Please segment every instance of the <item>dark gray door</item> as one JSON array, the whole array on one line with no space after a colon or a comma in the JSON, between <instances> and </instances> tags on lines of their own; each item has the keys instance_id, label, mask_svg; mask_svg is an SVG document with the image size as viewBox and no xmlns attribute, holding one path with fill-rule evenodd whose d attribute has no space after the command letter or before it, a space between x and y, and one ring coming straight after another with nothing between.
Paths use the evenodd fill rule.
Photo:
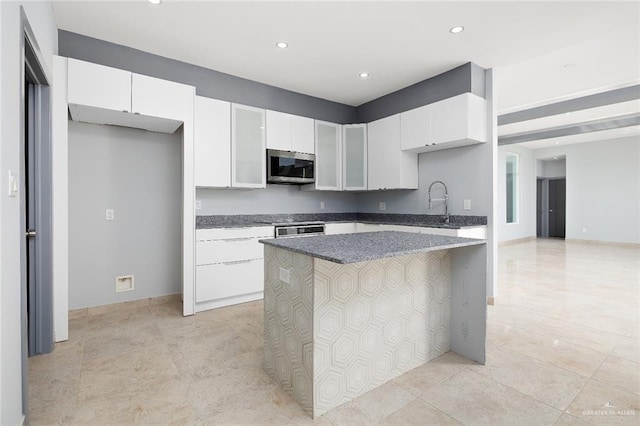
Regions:
<instances>
[{"instance_id":1,"label":"dark gray door","mask_svg":"<svg viewBox=\"0 0 640 426\"><path fill-rule=\"evenodd\" d=\"M566 179L549 179L549 237L560 238L565 238L566 199Z\"/></svg>"},{"instance_id":2,"label":"dark gray door","mask_svg":"<svg viewBox=\"0 0 640 426\"><path fill-rule=\"evenodd\" d=\"M536 207L536 228L537 232L536 233L537 237L543 237L543 218L544 214L543 205L543 179L537 179Z\"/></svg>"},{"instance_id":3,"label":"dark gray door","mask_svg":"<svg viewBox=\"0 0 640 426\"><path fill-rule=\"evenodd\" d=\"M25 241L24 262L23 271L26 301L27 345L29 356L51 352L54 346L53 322L52 253L51 194L51 134L49 88L31 44L25 38L24 112L24 140L23 145L24 159L23 178L24 182L23 217Z\"/></svg>"}]
</instances>

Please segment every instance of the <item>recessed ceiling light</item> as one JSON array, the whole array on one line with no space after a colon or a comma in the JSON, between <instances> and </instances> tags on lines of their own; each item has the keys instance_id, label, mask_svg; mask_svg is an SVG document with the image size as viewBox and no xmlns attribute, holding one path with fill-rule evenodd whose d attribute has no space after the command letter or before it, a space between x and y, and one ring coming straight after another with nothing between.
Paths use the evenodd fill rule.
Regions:
<instances>
[{"instance_id":1,"label":"recessed ceiling light","mask_svg":"<svg viewBox=\"0 0 640 426\"><path fill-rule=\"evenodd\" d=\"M560 143L561 142L557 141L556 140L555 145L559 145Z\"/></svg>"},{"instance_id":2,"label":"recessed ceiling light","mask_svg":"<svg viewBox=\"0 0 640 426\"><path fill-rule=\"evenodd\" d=\"M464 27L462 26L455 26L449 29L450 33L455 34L456 34L460 33L464 31Z\"/></svg>"},{"instance_id":3,"label":"recessed ceiling light","mask_svg":"<svg viewBox=\"0 0 640 426\"><path fill-rule=\"evenodd\" d=\"M157 5L161 4L162 0L147 0L152 4Z\"/></svg>"},{"instance_id":4,"label":"recessed ceiling light","mask_svg":"<svg viewBox=\"0 0 640 426\"><path fill-rule=\"evenodd\" d=\"M288 43L286 42L277 42L276 45L279 49L284 49L288 48Z\"/></svg>"},{"instance_id":5,"label":"recessed ceiling light","mask_svg":"<svg viewBox=\"0 0 640 426\"><path fill-rule=\"evenodd\" d=\"M572 113L570 112L565 112L564 115L569 115Z\"/></svg>"},{"instance_id":6,"label":"recessed ceiling light","mask_svg":"<svg viewBox=\"0 0 640 426\"><path fill-rule=\"evenodd\" d=\"M365 79L369 77L371 75L367 72L361 72L359 75L360 78Z\"/></svg>"}]
</instances>

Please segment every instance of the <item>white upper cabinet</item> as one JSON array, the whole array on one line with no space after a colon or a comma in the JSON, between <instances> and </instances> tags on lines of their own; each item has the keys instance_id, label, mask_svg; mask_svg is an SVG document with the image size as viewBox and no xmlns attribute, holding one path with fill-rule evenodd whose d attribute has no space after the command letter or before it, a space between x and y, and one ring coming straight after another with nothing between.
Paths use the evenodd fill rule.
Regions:
<instances>
[{"instance_id":1,"label":"white upper cabinet","mask_svg":"<svg viewBox=\"0 0 640 426\"><path fill-rule=\"evenodd\" d=\"M471 93L465 93L412 110L401 114L402 139L401 144L402 149L414 152L425 152L487 142L486 100Z\"/></svg>"},{"instance_id":2,"label":"white upper cabinet","mask_svg":"<svg viewBox=\"0 0 640 426\"><path fill-rule=\"evenodd\" d=\"M343 190L367 190L367 128L366 124L355 124L353 125L343 125Z\"/></svg>"},{"instance_id":3,"label":"white upper cabinet","mask_svg":"<svg viewBox=\"0 0 640 426\"><path fill-rule=\"evenodd\" d=\"M200 187L210 187L227 188L231 186L231 103L204 97L195 96L195 123L194 136L195 144L194 149L195 157L194 172L195 186Z\"/></svg>"},{"instance_id":4,"label":"white upper cabinet","mask_svg":"<svg viewBox=\"0 0 640 426\"><path fill-rule=\"evenodd\" d=\"M426 105L421 107L401 113L400 115L401 123L401 150L407 150L427 145L431 137L431 105Z\"/></svg>"},{"instance_id":5,"label":"white upper cabinet","mask_svg":"<svg viewBox=\"0 0 640 426\"><path fill-rule=\"evenodd\" d=\"M195 93L194 87L178 83L136 74L118 69L87 62L70 59L68 70L68 105L73 120L92 123L117 125L173 134L186 120L191 120Z\"/></svg>"},{"instance_id":6,"label":"white upper cabinet","mask_svg":"<svg viewBox=\"0 0 640 426\"><path fill-rule=\"evenodd\" d=\"M265 114L265 110L237 104L232 104L231 135L232 187L257 188L266 188L266 181Z\"/></svg>"},{"instance_id":7,"label":"white upper cabinet","mask_svg":"<svg viewBox=\"0 0 640 426\"><path fill-rule=\"evenodd\" d=\"M418 163L417 154L409 152L401 151L400 145L401 133L400 113L392 116L384 118L368 123L368 151L367 155L368 171L368 190L391 189L418 189Z\"/></svg>"},{"instance_id":8,"label":"white upper cabinet","mask_svg":"<svg viewBox=\"0 0 640 426\"><path fill-rule=\"evenodd\" d=\"M131 72L69 58L68 63L68 104L73 105L80 105L123 112L131 112Z\"/></svg>"},{"instance_id":9,"label":"white upper cabinet","mask_svg":"<svg viewBox=\"0 0 640 426\"><path fill-rule=\"evenodd\" d=\"M193 86L186 85L156 78L137 74L132 74L132 83L131 108L133 113L143 115L172 119L184 118L193 108L187 108L188 99L195 95Z\"/></svg>"},{"instance_id":10,"label":"white upper cabinet","mask_svg":"<svg viewBox=\"0 0 640 426\"><path fill-rule=\"evenodd\" d=\"M292 146L291 141L291 116L292 115L274 111L268 110L266 112L266 145L268 149L274 149L278 150L291 151Z\"/></svg>"},{"instance_id":11,"label":"white upper cabinet","mask_svg":"<svg viewBox=\"0 0 640 426\"><path fill-rule=\"evenodd\" d=\"M274 149L307 153L314 154L314 120L312 119L274 111L266 110L266 143L268 149Z\"/></svg>"},{"instance_id":12,"label":"white upper cabinet","mask_svg":"<svg viewBox=\"0 0 640 426\"><path fill-rule=\"evenodd\" d=\"M313 154L315 153L315 141L314 120L310 118L298 116L292 116L292 151Z\"/></svg>"},{"instance_id":13,"label":"white upper cabinet","mask_svg":"<svg viewBox=\"0 0 640 426\"><path fill-rule=\"evenodd\" d=\"M322 121L315 121L315 128L316 133L315 140L315 151L316 159L315 163L316 175L315 189L320 190L329 190L340 191L342 188L342 177L341 179L342 165L341 132L341 125Z\"/></svg>"}]
</instances>

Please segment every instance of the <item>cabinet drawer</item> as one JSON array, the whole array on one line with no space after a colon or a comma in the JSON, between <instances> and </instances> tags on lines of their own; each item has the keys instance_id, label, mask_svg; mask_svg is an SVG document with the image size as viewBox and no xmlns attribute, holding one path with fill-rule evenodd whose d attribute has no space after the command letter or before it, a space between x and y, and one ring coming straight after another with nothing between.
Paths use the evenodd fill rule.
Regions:
<instances>
[{"instance_id":1,"label":"cabinet drawer","mask_svg":"<svg viewBox=\"0 0 640 426\"><path fill-rule=\"evenodd\" d=\"M258 242L259 238L250 238L244 238L204 241L200 241L196 242L196 265L202 265L242 260L263 259L263 245Z\"/></svg>"},{"instance_id":2,"label":"cabinet drawer","mask_svg":"<svg viewBox=\"0 0 640 426\"><path fill-rule=\"evenodd\" d=\"M253 293L263 291L264 287L264 266L262 258L256 260L236 262L223 263L212 265L196 266L196 303Z\"/></svg>"},{"instance_id":3,"label":"cabinet drawer","mask_svg":"<svg viewBox=\"0 0 640 426\"><path fill-rule=\"evenodd\" d=\"M200 241L224 239L245 238L253 237L256 238L273 238L274 234L274 230L273 226L259 226L257 227L229 228L223 228L201 229L196 230L196 241Z\"/></svg>"}]
</instances>

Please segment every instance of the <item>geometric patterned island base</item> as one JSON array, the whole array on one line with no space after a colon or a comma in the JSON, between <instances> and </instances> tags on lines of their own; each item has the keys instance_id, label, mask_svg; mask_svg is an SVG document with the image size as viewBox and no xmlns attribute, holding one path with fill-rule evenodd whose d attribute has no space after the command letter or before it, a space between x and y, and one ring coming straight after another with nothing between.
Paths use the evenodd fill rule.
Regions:
<instances>
[{"instance_id":1,"label":"geometric patterned island base","mask_svg":"<svg viewBox=\"0 0 640 426\"><path fill-rule=\"evenodd\" d=\"M265 326L264 370L286 390L311 417L317 417L448 351L451 344L451 253L456 249L427 252L350 264L339 264L266 245L265 252L264 322Z\"/></svg>"}]
</instances>

